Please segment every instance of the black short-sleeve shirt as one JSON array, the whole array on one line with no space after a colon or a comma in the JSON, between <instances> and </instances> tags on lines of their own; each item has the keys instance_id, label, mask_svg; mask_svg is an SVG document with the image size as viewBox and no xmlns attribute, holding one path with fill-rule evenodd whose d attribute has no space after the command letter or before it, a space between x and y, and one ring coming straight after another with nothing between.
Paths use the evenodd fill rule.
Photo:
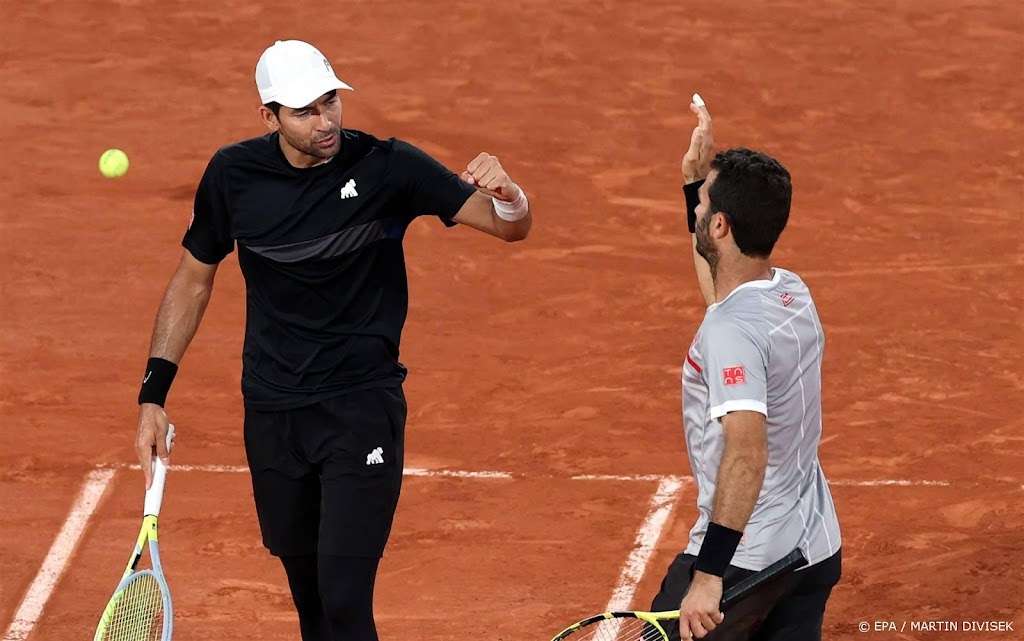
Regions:
<instances>
[{"instance_id":1,"label":"black short-sleeve shirt","mask_svg":"<svg viewBox=\"0 0 1024 641\"><path fill-rule=\"evenodd\" d=\"M341 152L327 163L304 169L295 168L286 161L275 133L224 147L213 156L198 186L191 222L181 244L200 262L217 264L237 246L239 264L246 283L246 323L243 356L242 390L247 408L277 411L297 407L352 390L403 382L407 370L399 361L400 336L408 311L408 290L402 241L407 226L419 215L437 215L447 226L475 189L421 150L398 139L379 140L360 131L343 130Z\"/></svg>"}]
</instances>

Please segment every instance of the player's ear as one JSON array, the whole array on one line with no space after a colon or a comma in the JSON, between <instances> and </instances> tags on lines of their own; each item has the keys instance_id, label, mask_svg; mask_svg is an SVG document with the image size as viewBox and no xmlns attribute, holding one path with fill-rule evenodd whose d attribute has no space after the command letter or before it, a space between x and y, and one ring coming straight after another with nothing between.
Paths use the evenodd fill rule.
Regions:
<instances>
[{"instance_id":1,"label":"player's ear","mask_svg":"<svg viewBox=\"0 0 1024 641\"><path fill-rule=\"evenodd\" d=\"M261 118L270 131L276 131L280 128L280 124L278 118L271 109L264 105L260 105L259 110Z\"/></svg>"},{"instance_id":2,"label":"player's ear","mask_svg":"<svg viewBox=\"0 0 1024 641\"><path fill-rule=\"evenodd\" d=\"M722 211L715 212L713 220L711 221L710 230L712 237L719 239L724 239L731 231L731 223L727 213Z\"/></svg>"}]
</instances>

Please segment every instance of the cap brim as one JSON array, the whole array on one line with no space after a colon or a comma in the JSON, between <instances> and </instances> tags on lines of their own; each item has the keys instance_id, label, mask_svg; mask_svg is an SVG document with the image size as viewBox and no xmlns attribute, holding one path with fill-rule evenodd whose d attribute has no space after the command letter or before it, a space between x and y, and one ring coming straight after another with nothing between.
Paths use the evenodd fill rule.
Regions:
<instances>
[{"instance_id":1,"label":"cap brim","mask_svg":"<svg viewBox=\"0 0 1024 641\"><path fill-rule=\"evenodd\" d=\"M353 90L353 88L336 77L322 77L307 83L296 83L301 85L281 92L275 101L282 105L294 109L298 109L308 106L328 92L339 90Z\"/></svg>"}]
</instances>

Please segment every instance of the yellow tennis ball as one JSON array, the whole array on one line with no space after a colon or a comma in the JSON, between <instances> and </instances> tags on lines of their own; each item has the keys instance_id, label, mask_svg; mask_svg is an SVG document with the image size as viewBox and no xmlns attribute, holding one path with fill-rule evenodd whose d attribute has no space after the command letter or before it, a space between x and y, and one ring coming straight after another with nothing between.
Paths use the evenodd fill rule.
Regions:
<instances>
[{"instance_id":1,"label":"yellow tennis ball","mask_svg":"<svg viewBox=\"0 0 1024 641\"><path fill-rule=\"evenodd\" d=\"M99 167L100 171L105 177L112 178L122 177L127 171L129 166L128 157L125 152L119 149L109 149L101 155L99 162Z\"/></svg>"}]
</instances>

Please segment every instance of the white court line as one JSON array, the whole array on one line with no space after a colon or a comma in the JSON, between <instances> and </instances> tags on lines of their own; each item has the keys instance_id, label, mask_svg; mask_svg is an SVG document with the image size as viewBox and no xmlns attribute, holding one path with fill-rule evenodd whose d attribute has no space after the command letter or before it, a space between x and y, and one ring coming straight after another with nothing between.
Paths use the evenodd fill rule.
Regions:
<instances>
[{"instance_id":1,"label":"white court line","mask_svg":"<svg viewBox=\"0 0 1024 641\"><path fill-rule=\"evenodd\" d=\"M693 477L689 476L671 476L659 474L614 475L610 475L588 474L589 475L576 475L569 478L573 480L617 481L660 481L667 478L674 478L688 482L693 482Z\"/></svg>"},{"instance_id":2,"label":"white court line","mask_svg":"<svg viewBox=\"0 0 1024 641\"><path fill-rule=\"evenodd\" d=\"M947 481L923 480L891 479L886 480L829 480L827 484L837 486L856 486L861 487L884 486L951 486L951 483Z\"/></svg>"},{"instance_id":3,"label":"white court line","mask_svg":"<svg viewBox=\"0 0 1024 641\"><path fill-rule=\"evenodd\" d=\"M634 543L634 547L624 564L612 595L605 608L606 612L629 609L640 581L643 577L650 558L660 538L663 529L670 515L683 482L682 477L663 477L650 502L649 511L637 532ZM604 639L617 638L622 619L610 619L600 623L594 637Z\"/></svg>"},{"instance_id":4,"label":"white court line","mask_svg":"<svg viewBox=\"0 0 1024 641\"><path fill-rule=\"evenodd\" d=\"M684 475L645 474L624 475L589 474L564 477L548 474L516 473L505 471L476 471L444 469L404 468L404 475L412 477L438 477L488 479L527 479L532 478L582 480L591 481L651 482L672 479L682 483L690 483L694 480L692 476ZM938 480L888 479L870 480L830 479L829 486L859 486L863 487L880 486L950 486L952 482ZM244 466L214 465L172 465L168 469L172 471L220 473L248 473L248 468ZM100 465L99 469L140 469L137 464Z\"/></svg>"},{"instance_id":5,"label":"white court line","mask_svg":"<svg viewBox=\"0 0 1024 641\"><path fill-rule=\"evenodd\" d=\"M488 479L511 479L517 477L513 473L500 471L482 471L450 470L442 469L434 470L422 468L406 468L402 471L405 476L420 477L442 477ZM176 465L172 463L168 471L223 473L249 473L248 467L243 466L213 465ZM112 466L100 466L104 468L124 468L139 470L139 466L135 464L117 464ZM651 477L654 479L662 477Z\"/></svg>"},{"instance_id":6,"label":"white court line","mask_svg":"<svg viewBox=\"0 0 1024 641\"><path fill-rule=\"evenodd\" d=\"M683 481L681 477L668 476L662 478L651 500L648 513L637 532L633 548L623 567L614 591L605 609L609 611L629 609L637 586L643 575L650 557L660 537L661 533L674 505Z\"/></svg>"},{"instance_id":7,"label":"white court line","mask_svg":"<svg viewBox=\"0 0 1024 641\"><path fill-rule=\"evenodd\" d=\"M478 478L479 479L508 479L515 478L513 474L508 472L494 471L476 471L454 470L435 470L416 468L405 468L402 473L406 476L433 477Z\"/></svg>"},{"instance_id":8,"label":"white court line","mask_svg":"<svg viewBox=\"0 0 1024 641\"><path fill-rule=\"evenodd\" d=\"M168 471L223 473L248 473L248 468L244 466L214 465L176 465L172 463L168 468ZM116 464L111 467L132 469L138 471L141 467L137 464Z\"/></svg>"},{"instance_id":9,"label":"white court line","mask_svg":"<svg viewBox=\"0 0 1024 641\"><path fill-rule=\"evenodd\" d=\"M116 473L115 469L98 469L89 472L78 496L54 541L39 571L30 586L14 617L4 637L4 641L25 641L37 623L50 596L61 576L88 522L95 510L105 490Z\"/></svg>"}]
</instances>

